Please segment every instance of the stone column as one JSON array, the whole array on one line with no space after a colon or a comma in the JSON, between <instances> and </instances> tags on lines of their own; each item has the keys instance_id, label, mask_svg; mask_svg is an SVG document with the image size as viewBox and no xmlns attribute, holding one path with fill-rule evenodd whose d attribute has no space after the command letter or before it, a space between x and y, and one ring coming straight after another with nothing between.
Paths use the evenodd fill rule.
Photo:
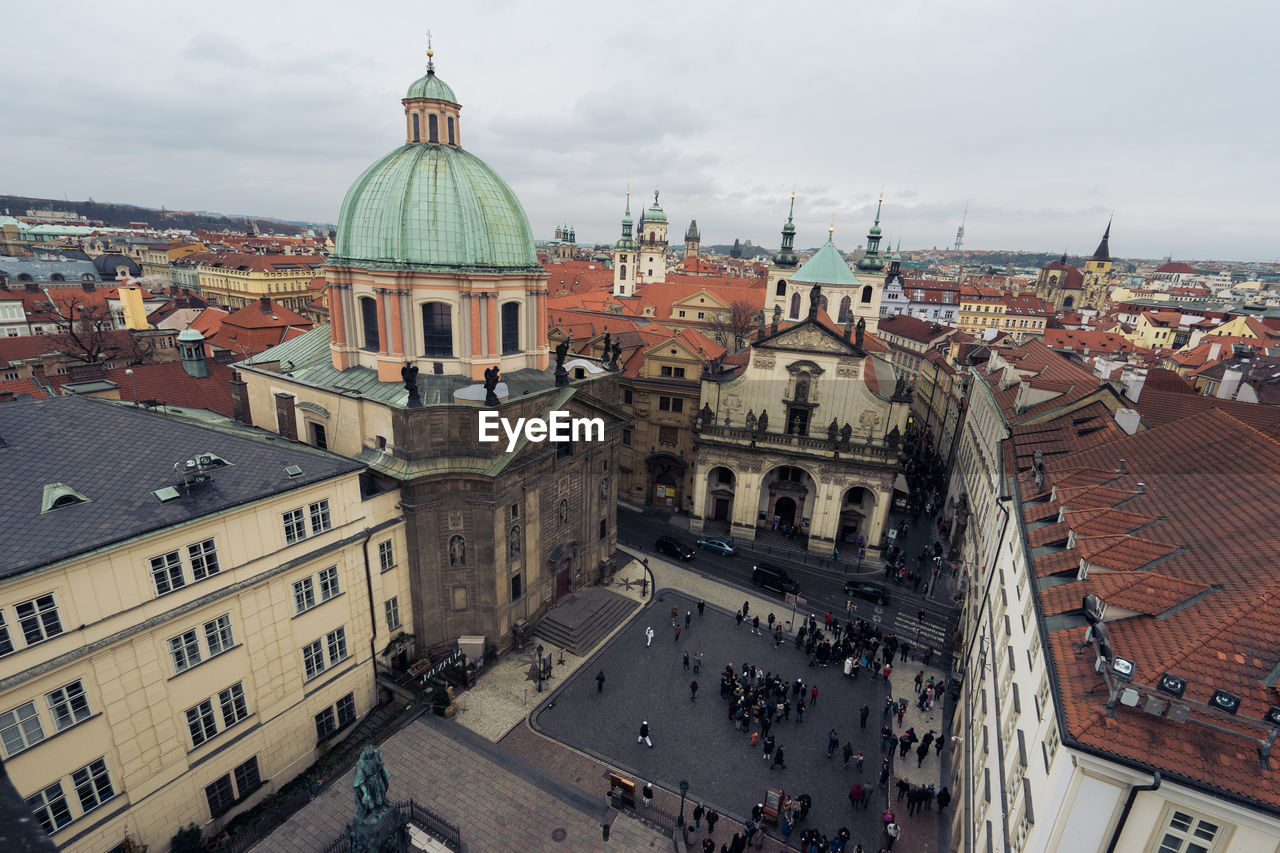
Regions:
<instances>
[{"instance_id":1,"label":"stone column","mask_svg":"<svg viewBox=\"0 0 1280 853\"><path fill-rule=\"evenodd\" d=\"M390 291L387 295L387 300L389 311L389 324L391 335L389 354L404 358L403 333L401 314L401 301L402 291L397 289Z\"/></svg>"}]
</instances>

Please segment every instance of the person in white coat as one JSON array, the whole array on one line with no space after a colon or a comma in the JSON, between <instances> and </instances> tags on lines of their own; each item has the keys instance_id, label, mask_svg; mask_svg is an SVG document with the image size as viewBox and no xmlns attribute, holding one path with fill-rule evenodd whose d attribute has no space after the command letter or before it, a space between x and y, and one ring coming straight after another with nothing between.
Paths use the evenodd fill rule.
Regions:
<instances>
[{"instance_id":1,"label":"person in white coat","mask_svg":"<svg viewBox=\"0 0 1280 853\"><path fill-rule=\"evenodd\" d=\"M652 640L654 636L654 632L651 626L646 628L645 634L646 638L646 647L651 646Z\"/></svg>"}]
</instances>

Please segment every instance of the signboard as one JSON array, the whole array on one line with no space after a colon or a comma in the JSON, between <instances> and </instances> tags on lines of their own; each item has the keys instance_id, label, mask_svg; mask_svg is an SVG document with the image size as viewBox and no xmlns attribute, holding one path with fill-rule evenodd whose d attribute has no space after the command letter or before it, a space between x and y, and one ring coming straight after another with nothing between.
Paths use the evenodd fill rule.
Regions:
<instances>
[{"instance_id":1,"label":"signboard","mask_svg":"<svg viewBox=\"0 0 1280 853\"><path fill-rule=\"evenodd\" d=\"M792 605L796 604L796 598L795 594L790 593L786 593L784 599L785 604Z\"/></svg>"},{"instance_id":2,"label":"signboard","mask_svg":"<svg viewBox=\"0 0 1280 853\"><path fill-rule=\"evenodd\" d=\"M896 528L892 528L887 531L887 538L892 541L896 539L898 532Z\"/></svg>"},{"instance_id":3,"label":"signboard","mask_svg":"<svg viewBox=\"0 0 1280 853\"><path fill-rule=\"evenodd\" d=\"M442 672L449 667L454 665L463 657L463 653L461 649L457 649L444 659L430 668L423 676L424 683Z\"/></svg>"}]
</instances>

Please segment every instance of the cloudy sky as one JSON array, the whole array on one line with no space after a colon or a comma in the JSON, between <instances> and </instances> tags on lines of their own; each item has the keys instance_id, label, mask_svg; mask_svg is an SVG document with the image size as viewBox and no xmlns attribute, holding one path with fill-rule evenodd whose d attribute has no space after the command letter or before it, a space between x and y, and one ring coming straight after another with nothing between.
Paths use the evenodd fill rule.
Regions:
<instances>
[{"instance_id":1,"label":"cloudy sky","mask_svg":"<svg viewBox=\"0 0 1280 853\"><path fill-rule=\"evenodd\" d=\"M492 165L515 188L540 239L562 221L574 223L580 243L615 241L627 183L646 202L658 188L676 236L696 217L706 244L743 239L775 247L794 185L799 246L818 246L834 216L836 244L849 251L861 243L884 185L884 234L907 249L950 245L967 204L966 248L1092 252L1109 216L1115 214L1111 247L1117 256L1273 260L1280 256L1280 164L1274 88L1280 76L1280 53L1273 46L1280 6L1254 2L1028 2L1021 0L834 2L433 2L81 3L6 8L5 81L0 91L0 192L333 222L348 184L371 162L403 141L402 95L424 68L427 30L433 33L437 70L462 101L466 147Z\"/></svg>"}]
</instances>

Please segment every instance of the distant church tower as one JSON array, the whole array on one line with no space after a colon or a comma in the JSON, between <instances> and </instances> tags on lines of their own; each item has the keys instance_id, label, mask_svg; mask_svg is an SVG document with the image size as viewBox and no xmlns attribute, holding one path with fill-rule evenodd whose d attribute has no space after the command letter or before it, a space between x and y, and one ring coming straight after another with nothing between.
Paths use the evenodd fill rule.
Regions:
<instances>
[{"instance_id":1,"label":"distant church tower","mask_svg":"<svg viewBox=\"0 0 1280 853\"><path fill-rule=\"evenodd\" d=\"M1111 224L1110 219L1100 243L1094 253L1084 264L1083 277L1083 304L1101 310L1104 306L1110 290L1110 276L1113 264L1109 251L1109 236Z\"/></svg>"},{"instance_id":2,"label":"distant church tower","mask_svg":"<svg viewBox=\"0 0 1280 853\"><path fill-rule=\"evenodd\" d=\"M632 235L633 227L629 204L630 192L628 187L626 207L621 224L621 236L615 247L614 262L613 296L628 297L634 296L635 280L639 264L639 256L637 252L637 244Z\"/></svg>"},{"instance_id":3,"label":"distant church tower","mask_svg":"<svg viewBox=\"0 0 1280 853\"><path fill-rule=\"evenodd\" d=\"M665 282L668 219L658 202L658 192L654 191L654 204L641 216L639 240L639 267L636 273L642 283Z\"/></svg>"},{"instance_id":4,"label":"distant church tower","mask_svg":"<svg viewBox=\"0 0 1280 853\"><path fill-rule=\"evenodd\" d=\"M696 223L696 219L691 221L685 235L684 257L688 258L692 257L696 258L699 254L700 238L700 234Z\"/></svg>"},{"instance_id":5,"label":"distant church tower","mask_svg":"<svg viewBox=\"0 0 1280 853\"><path fill-rule=\"evenodd\" d=\"M881 239L881 229L879 225L883 195L882 191L877 206L874 224L868 233L865 255L857 261L858 272L878 272L884 269L884 260L879 250Z\"/></svg>"},{"instance_id":6,"label":"distant church tower","mask_svg":"<svg viewBox=\"0 0 1280 853\"><path fill-rule=\"evenodd\" d=\"M771 317L774 305L780 306L785 314L787 310L787 280L797 270L798 259L794 249L795 229L793 220L795 193L792 192L788 218L782 229L781 247L773 259L773 266L768 269L766 291L767 317Z\"/></svg>"}]
</instances>

